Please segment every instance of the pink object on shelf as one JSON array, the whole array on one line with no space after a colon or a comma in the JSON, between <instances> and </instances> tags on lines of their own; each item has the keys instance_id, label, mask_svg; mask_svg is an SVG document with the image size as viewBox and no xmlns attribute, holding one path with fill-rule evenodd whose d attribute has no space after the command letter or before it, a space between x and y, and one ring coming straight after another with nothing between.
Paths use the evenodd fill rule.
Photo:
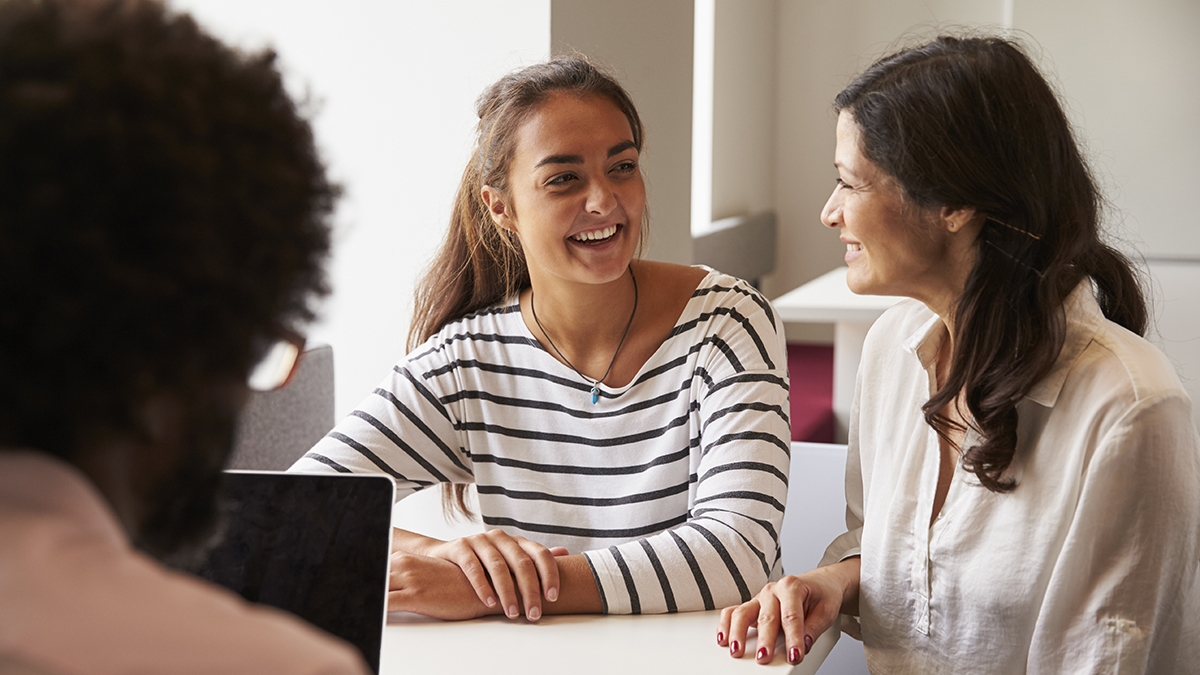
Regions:
<instances>
[{"instance_id":1,"label":"pink object on shelf","mask_svg":"<svg viewBox=\"0 0 1200 675\"><path fill-rule=\"evenodd\" d=\"M833 372L834 358L832 345L817 345L788 343L788 365L790 384L790 412L792 441L800 441L834 443L835 421L833 410Z\"/></svg>"}]
</instances>

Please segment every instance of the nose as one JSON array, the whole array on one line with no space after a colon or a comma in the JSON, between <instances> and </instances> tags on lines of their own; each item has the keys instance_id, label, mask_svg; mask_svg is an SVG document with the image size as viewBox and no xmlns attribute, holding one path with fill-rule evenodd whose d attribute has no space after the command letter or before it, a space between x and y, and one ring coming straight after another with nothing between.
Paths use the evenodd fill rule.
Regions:
<instances>
[{"instance_id":1,"label":"nose","mask_svg":"<svg viewBox=\"0 0 1200 675\"><path fill-rule=\"evenodd\" d=\"M842 201L839 195L839 190L835 187L822 210L820 218L822 223L826 226L832 228L842 227Z\"/></svg>"},{"instance_id":2,"label":"nose","mask_svg":"<svg viewBox=\"0 0 1200 675\"><path fill-rule=\"evenodd\" d=\"M613 210L617 202L613 186L605 179L598 179L590 182L585 205L586 212L596 215L606 215Z\"/></svg>"}]
</instances>

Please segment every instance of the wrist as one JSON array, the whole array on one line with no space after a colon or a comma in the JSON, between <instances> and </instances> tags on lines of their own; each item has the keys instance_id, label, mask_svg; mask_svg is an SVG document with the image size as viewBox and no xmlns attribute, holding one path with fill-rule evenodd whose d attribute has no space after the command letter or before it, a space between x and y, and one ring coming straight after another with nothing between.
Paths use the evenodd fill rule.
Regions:
<instances>
[{"instance_id":1,"label":"wrist","mask_svg":"<svg viewBox=\"0 0 1200 675\"><path fill-rule=\"evenodd\" d=\"M394 528L393 532L392 551L428 557L441 557L436 554L436 548L445 543L444 541L398 528Z\"/></svg>"}]
</instances>

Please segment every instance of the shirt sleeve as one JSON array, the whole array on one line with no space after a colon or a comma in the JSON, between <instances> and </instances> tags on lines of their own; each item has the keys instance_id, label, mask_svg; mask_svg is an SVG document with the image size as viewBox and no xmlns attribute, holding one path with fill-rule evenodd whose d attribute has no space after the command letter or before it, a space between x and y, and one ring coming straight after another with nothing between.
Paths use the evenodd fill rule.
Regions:
<instances>
[{"instance_id":1,"label":"shirt sleeve","mask_svg":"<svg viewBox=\"0 0 1200 675\"><path fill-rule=\"evenodd\" d=\"M473 470L470 457L460 441L451 409L440 401L436 383L440 378L424 378L429 352L418 355L411 355L399 364L364 401L288 470L303 472L385 473L395 480L397 501L417 490L436 483L473 483Z\"/></svg>"},{"instance_id":2,"label":"shirt sleeve","mask_svg":"<svg viewBox=\"0 0 1200 675\"><path fill-rule=\"evenodd\" d=\"M749 600L767 581L780 575L779 534L786 500L790 450L786 348L782 329L768 303L755 293L753 311L741 302L730 311L730 330L719 336L724 345L719 358L742 366L716 378L705 374L698 397L700 433L692 442L698 449L699 460L694 466L694 497L684 523L663 532L606 549L586 552L608 613L643 613L709 610ZM719 370L710 362L710 373Z\"/></svg>"},{"instance_id":3,"label":"shirt sleeve","mask_svg":"<svg viewBox=\"0 0 1200 675\"><path fill-rule=\"evenodd\" d=\"M1200 481L1200 450L1188 400L1180 392L1138 404L1102 438L1088 464L1075 515L1049 581L1030 649L1027 671L1032 674L1085 673L1190 673L1196 664L1196 618L1200 613L1200 516L1195 495Z\"/></svg>"}]
</instances>

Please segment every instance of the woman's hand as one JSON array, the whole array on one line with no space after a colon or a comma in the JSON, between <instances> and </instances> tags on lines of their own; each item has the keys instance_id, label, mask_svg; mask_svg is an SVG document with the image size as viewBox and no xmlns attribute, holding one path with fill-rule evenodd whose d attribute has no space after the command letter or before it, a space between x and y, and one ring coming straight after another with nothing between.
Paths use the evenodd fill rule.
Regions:
<instances>
[{"instance_id":1,"label":"woman's hand","mask_svg":"<svg viewBox=\"0 0 1200 675\"><path fill-rule=\"evenodd\" d=\"M797 576L789 576L766 585L755 598L741 605L725 608L722 612L717 635L718 644L729 647L731 656L739 659L744 653L748 629L752 624L757 626L757 644L756 661L768 664L773 659L776 640L781 627L785 636L786 658L791 665L801 662L817 638L832 625L840 613L857 613L858 578L861 560L856 557Z\"/></svg>"},{"instance_id":2,"label":"woman's hand","mask_svg":"<svg viewBox=\"0 0 1200 675\"><path fill-rule=\"evenodd\" d=\"M481 602L460 568L450 561L425 556L402 553L393 553L389 578L388 611L406 611L446 620L463 620L499 613L499 608L486 606Z\"/></svg>"},{"instance_id":3,"label":"woman's hand","mask_svg":"<svg viewBox=\"0 0 1200 675\"><path fill-rule=\"evenodd\" d=\"M542 599L552 602L557 601L560 591L559 568L554 559L556 555L565 555L568 551L560 547L550 549L519 536L512 536L500 530L490 530L483 533L446 542L423 538L420 546L414 546L411 539L408 545L394 547L392 563L394 580L397 566L404 556L413 553L454 563L461 570L479 602L493 613L502 612L510 618L518 617L523 606L527 620L536 621L542 616Z\"/></svg>"}]
</instances>

